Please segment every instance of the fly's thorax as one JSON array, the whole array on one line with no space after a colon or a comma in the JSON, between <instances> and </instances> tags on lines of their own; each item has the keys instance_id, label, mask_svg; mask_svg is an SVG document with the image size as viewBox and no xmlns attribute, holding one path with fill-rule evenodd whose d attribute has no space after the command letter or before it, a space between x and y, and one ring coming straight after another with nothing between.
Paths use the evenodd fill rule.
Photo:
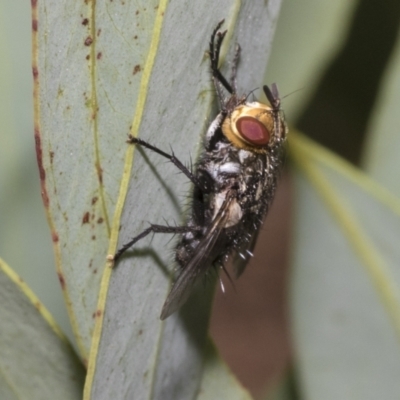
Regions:
<instances>
[{"instance_id":1,"label":"fly's thorax","mask_svg":"<svg viewBox=\"0 0 400 400\"><path fill-rule=\"evenodd\" d=\"M224 136L235 146L240 149L244 149L256 153L267 153L271 147L277 142L281 142L285 140L287 129L283 116L280 110L258 102L250 102L236 107L224 120L222 124L222 131Z\"/></svg>"}]
</instances>

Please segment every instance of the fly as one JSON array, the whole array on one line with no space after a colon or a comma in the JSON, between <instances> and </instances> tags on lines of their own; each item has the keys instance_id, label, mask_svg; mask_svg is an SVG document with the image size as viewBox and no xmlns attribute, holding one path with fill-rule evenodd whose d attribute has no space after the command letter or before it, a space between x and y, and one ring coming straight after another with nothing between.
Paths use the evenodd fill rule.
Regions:
<instances>
[{"instance_id":1,"label":"fly","mask_svg":"<svg viewBox=\"0 0 400 400\"><path fill-rule=\"evenodd\" d=\"M194 184L191 195L192 207L185 226L152 225L120 248L114 256L114 261L118 260L125 251L150 233L164 233L179 234L179 239L175 251L175 260L178 266L177 277L165 302L160 317L163 320L179 309L188 298L196 283L212 268L223 268L229 257L233 255L233 264L236 277L239 277L244 270L255 245L259 229L272 202L283 160L284 146L288 131L280 104L280 100L276 84L262 87L270 105L247 101L249 96L237 96L236 71L241 48L237 45L229 81L221 73L218 66L221 46L227 31L219 31L224 21L221 21L212 32L209 48L212 78L220 105L220 111L209 127L205 137L203 151L194 171L190 170L172 154L167 153L141 139L129 136L128 143L139 145L170 160Z\"/></svg>"}]
</instances>

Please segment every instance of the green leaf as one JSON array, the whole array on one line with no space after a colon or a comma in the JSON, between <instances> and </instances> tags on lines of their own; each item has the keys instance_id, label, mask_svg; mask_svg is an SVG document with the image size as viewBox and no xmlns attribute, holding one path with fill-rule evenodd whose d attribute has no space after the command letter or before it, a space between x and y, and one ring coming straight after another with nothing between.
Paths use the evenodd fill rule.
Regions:
<instances>
[{"instance_id":1,"label":"green leaf","mask_svg":"<svg viewBox=\"0 0 400 400\"><path fill-rule=\"evenodd\" d=\"M400 197L400 182L399 178L400 162L399 156L400 140L399 130L400 126L400 115L398 111L398 106L400 102L400 41L397 39L397 44L394 50L381 86L380 92L375 109L371 116L371 120L368 131L368 139L364 154L364 167L368 174L394 194Z\"/></svg>"},{"instance_id":2,"label":"green leaf","mask_svg":"<svg viewBox=\"0 0 400 400\"><path fill-rule=\"evenodd\" d=\"M151 251L124 258L112 274L107 295L107 271L104 277L98 308L100 315L95 330L93 345L89 365L89 375L85 390L85 398L109 398L121 393L123 398L132 396L162 398L191 398L197 393L205 373L203 361L203 349L206 344L207 321L210 308L210 295L202 292L179 313L172 316L163 323L158 320L163 302L169 290L169 282L164 271L169 264L169 258L165 251L169 238L155 236L152 242ZM241 89L257 86L261 80L267 57L269 41L264 39L272 34L272 21L276 18L277 6L267 6L259 2L240 7L235 3L226 2L214 7L215 20L207 17L210 5L205 3L193 5L193 12L198 22L179 20L187 5L175 3L167 6L158 45L157 54L149 52L149 57L155 58L150 81L145 82L147 107L144 109L138 136L167 150L172 144L176 155L184 160L188 158L188 149L196 149L201 142L202 135L209 124L213 95L210 85L208 59L205 55L210 34L217 21L228 15L225 26L232 36L228 37L226 43L233 51L235 40L240 41L243 51L238 80ZM124 211L121 218L120 244L124 243L147 227L149 223L174 218L177 223L181 222L182 214L177 194L186 193L187 184L181 175L177 175L173 166L166 163L154 154L136 151L133 162L133 175L128 190ZM252 27L240 30L249 15L258 15L259 19L253 21ZM128 148L127 163L130 166L132 148ZM133 374L131 380L124 379L125 370ZM178 42L183 35L190 37L189 41ZM176 102L171 102L172 95L176 95ZM146 247L150 241L144 242L140 246ZM109 365L115 366L110 373ZM269 16L271 23L265 23ZM256 34L261 35L254 40Z\"/></svg>"},{"instance_id":3,"label":"green leaf","mask_svg":"<svg viewBox=\"0 0 400 400\"><path fill-rule=\"evenodd\" d=\"M54 266L54 257L48 227L43 208L43 203L40 195L39 176L34 148L33 125L33 99L32 94L33 86L31 60L31 37L32 31L30 2L17 3L12 0L0 1L0 84L0 204L0 254L30 286L53 314L64 331L72 337L72 333Z\"/></svg>"},{"instance_id":4,"label":"green leaf","mask_svg":"<svg viewBox=\"0 0 400 400\"><path fill-rule=\"evenodd\" d=\"M293 259L292 292L291 296L294 343L298 359L298 370L306 399L337 399L396 398L400 388L398 377L400 372L400 273L398 267L400 260L400 248L397 241L400 236L400 201L361 172L344 161L303 137L292 133L291 152L296 168L295 180L297 196L296 211L297 216Z\"/></svg>"},{"instance_id":5,"label":"green leaf","mask_svg":"<svg viewBox=\"0 0 400 400\"><path fill-rule=\"evenodd\" d=\"M40 400L53 398L56 392L58 399L62 400L81 399L85 370L69 343L63 335L49 313L18 275L16 275L4 261L0 259L0 318L1 322L0 337L0 399L36 399Z\"/></svg>"},{"instance_id":6,"label":"green leaf","mask_svg":"<svg viewBox=\"0 0 400 400\"><path fill-rule=\"evenodd\" d=\"M198 393L197 400L228 399L237 399L250 400L251 396L245 389L240 387L235 377L226 365L221 360L216 352L213 344L208 340L204 359L205 364L204 369L204 373Z\"/></svg>"},{"instance_id":7,"label":"green leaf","mask_svg":"<svg viewBox=\"0 0 400 400\"><path fill-rule=\"evenodd\" d=\"M188 182L173 166L153 154L138 151L125 143L128 133L142 138L167 151L172 145L176 155L185 162L198 152L202 137L213 116L214 95L209 72L208 43L213 28L223 17L228 31L222 51L223 61L228 53L232 56L236 41L240 42L243 56L238 71L239 93L247 94L249 90L261 86L280 2L245 2L224 0L216 2L94 2L80 3L45 1L34 3L34 16L38 29L34 32L35 130L43 197L50 223L59 275L81 354L86 358L91 347L85 398L161 398L193 398L208 375L203 352L207 342L207 323L212 293L210 288L197 294L201 301L193 302L162 324L159 319L162 304L170 286L170 245L167 238L156 236L151 244L145 240L140 244L144 251L128 254L113 271L105 257L147 227L149 222L162 223L164 217L171 223L182 223ZM224 368L217 367L222 382L231 381ZM235 385L231 392L243 399L243 390Z\"/></svg>"},{"instance_id":8,"label":"green leaf","mask_svg":"<svg viewBox=\"0 0 400 400\"><path fill-rule=\"evenodd\" d=\"M328 2L317 0L304 0L300 2L290 1L283 1L271 55L271 60L268 65L265 82L278 82L283 101L283 108L288 119L292 124L308 105L308 101L315 91L325 70L346 39L349 30L354 9L359 2L355 0L341 0Z\"/></svg>"},{"instance_id":9,"label":"green leaf","mask_svg":"<svg viewBox=\"0 0 400 400\"><path fill-rule=\"evenodd\" d=\"M280 378L277 382L275 381L271 388L270 386L266 395L261 399L266 400L295 400L299 399L299 398L296 392L294 379L294 375L292 371L286 371Z\"/></svg>"}]
</instances>

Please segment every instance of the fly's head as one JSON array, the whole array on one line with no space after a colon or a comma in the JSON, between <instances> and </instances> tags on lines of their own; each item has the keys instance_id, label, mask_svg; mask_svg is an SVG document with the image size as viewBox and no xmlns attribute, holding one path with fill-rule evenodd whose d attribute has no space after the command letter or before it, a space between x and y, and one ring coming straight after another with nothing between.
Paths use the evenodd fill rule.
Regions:
<instances>
[{"instance_id":1,"label":"fly's head","mask_svg":"<svg viewBox=\"0 0 400 400\"><path fill-rule=\"evenodd\" d=\"M242 102L237 106L227 115L222 124L222 131L224 135L235 147L257 153L266 153L273 147L282 145L285 142L288 130L285 121L283 113L280 107L280 100L277 88L274 83L270 89L267 85L263 87L264 92L270 104L269 105L256 102Z\"/></svg>"}]
</instances>

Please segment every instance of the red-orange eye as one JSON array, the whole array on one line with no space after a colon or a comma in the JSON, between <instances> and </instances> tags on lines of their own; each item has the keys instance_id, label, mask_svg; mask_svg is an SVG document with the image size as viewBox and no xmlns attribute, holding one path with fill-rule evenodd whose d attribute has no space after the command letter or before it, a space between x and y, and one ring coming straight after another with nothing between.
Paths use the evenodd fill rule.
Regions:
<instances>
[{"instance_id":1,"label":"red-orange eye","mask_svg":"<svg viewBox=\"0 0 400 400\"><path fill-rule=\"evenodd\" d=\"M268 144L270 137L270 133L264 124L255 118L249 116L245 116L240 118L236 121L236 127L238 131L244 139L250 143L257 145L264 145Z\"/></svg>"}]
</instances>

